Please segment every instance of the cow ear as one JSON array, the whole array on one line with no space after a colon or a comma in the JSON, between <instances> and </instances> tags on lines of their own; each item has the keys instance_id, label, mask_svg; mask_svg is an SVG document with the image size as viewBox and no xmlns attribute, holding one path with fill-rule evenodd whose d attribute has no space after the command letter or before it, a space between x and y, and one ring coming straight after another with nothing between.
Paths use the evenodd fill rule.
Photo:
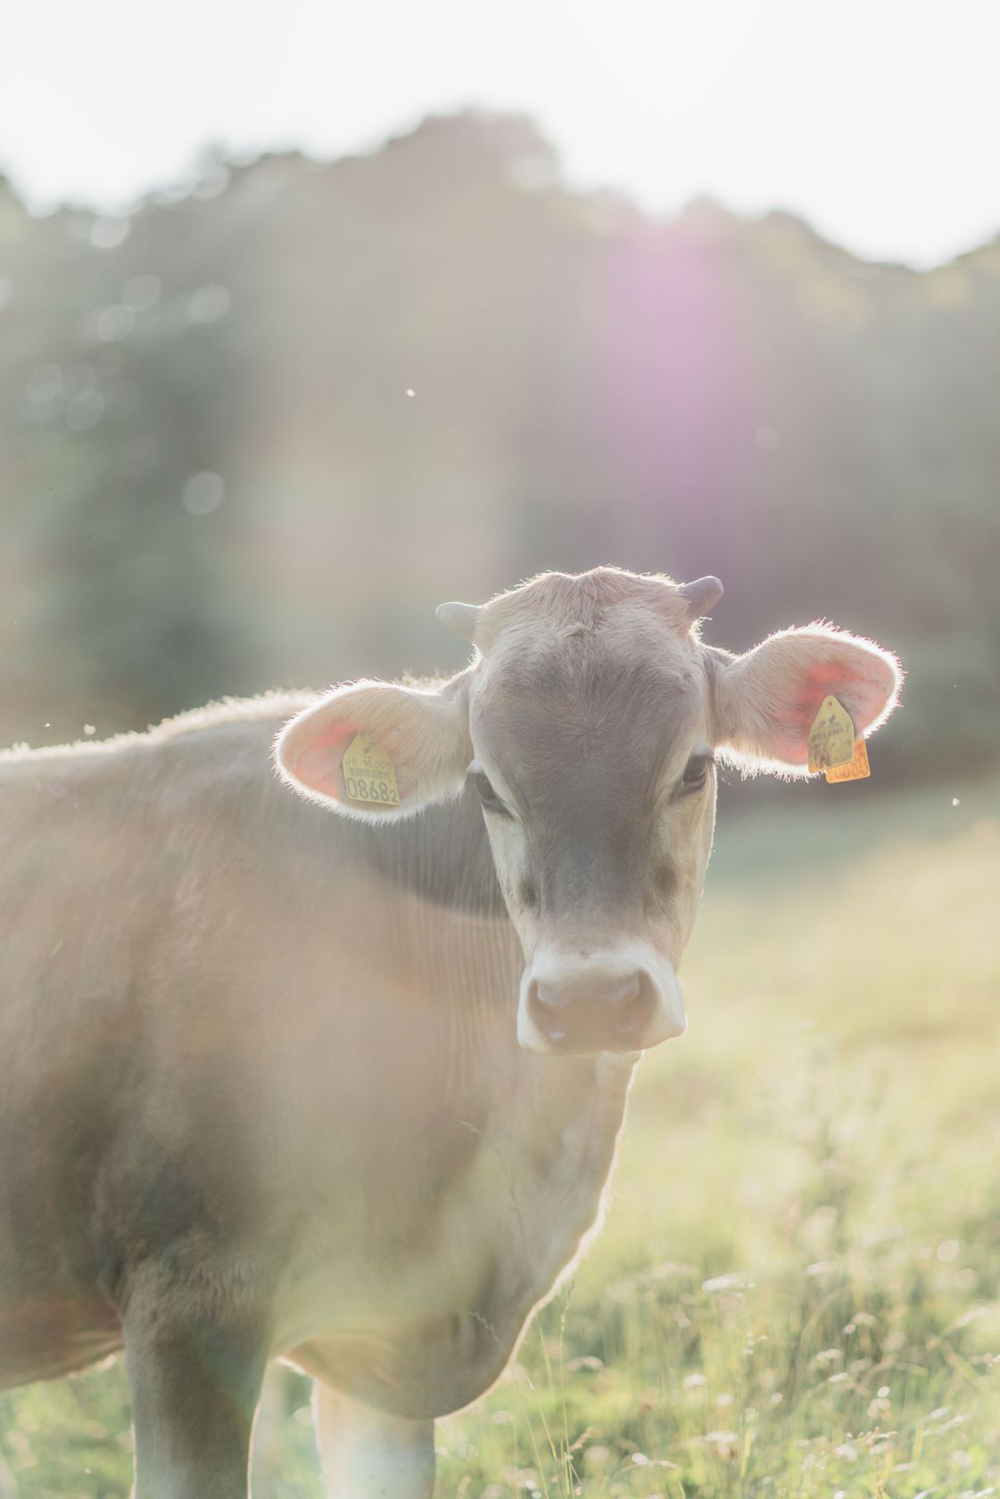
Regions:
<instances>
[{"instance_id":1,"label":"cow ear","mask_svg":"<svg viewBox=\"0 0 1000 1499\"><path fill-rule=\"evenodd\" d=\"M744 655L726 660L716 673L717 740L725 752L746 771L769 770L785 776L808 774L808 736L817 712L827 695L837 698L850 714L857 736L868 735L881 726L896 705L903 675L897 657L870 641L822 624L784 631L770 637Z\"/></svg>"},{"instance_id":2,"label":"cow ear","mask_svg":"<svg viewBox=\"0 0 1000 1499\"><path fill-rule=\"evenodd\" d=\"M275 742L275 762L281 778L299 794L343 814L367 821L395 820L460 794L473 752L469 735L467 693L461 676L436 689L421 689L377 682L362 682L335 689L288 721Z\"/></svg>"}]
</instances>

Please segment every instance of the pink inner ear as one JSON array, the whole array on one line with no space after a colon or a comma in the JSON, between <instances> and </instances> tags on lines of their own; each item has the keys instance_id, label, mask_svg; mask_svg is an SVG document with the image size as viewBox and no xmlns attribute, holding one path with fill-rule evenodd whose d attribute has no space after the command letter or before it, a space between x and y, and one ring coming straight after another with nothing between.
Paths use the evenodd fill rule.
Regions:
<instances>
[{"instance_id":1,"label":"pink inner ear","mask_svg":"<svg viewBox=\"0 0 1000 1499\"><path fill-rule=\"evenodd\" d=\"M339 772L344 750L358 731L358 727L345 719L329 724L322 724L308 735L295 759L293 773L301 782L337 801L341 800Z\"/></svg>"},{"instance_id":2,"label":"pink inner ear","mask_svg":"<svg viewBox=\"0 0 1000 1499\"><path fill-rule=\"evenodd\" d=\"M821 704L828 695L836 697L850 713L858 735L881 713L887 701L888 690L864 672L852 669L839 659L814 662L801 678L797 694L781 717L781 725L775 746L775 753L789 764L804 763L808 757L807 741L810 729Z\"/></svg>"}]
</instances>

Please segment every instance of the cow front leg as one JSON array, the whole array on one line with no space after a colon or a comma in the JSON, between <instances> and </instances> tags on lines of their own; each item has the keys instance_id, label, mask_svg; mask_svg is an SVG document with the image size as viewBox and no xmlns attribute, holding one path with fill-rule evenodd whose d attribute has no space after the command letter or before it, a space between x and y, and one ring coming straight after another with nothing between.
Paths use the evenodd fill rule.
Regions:
<instances>
[{"instance_id":1,"label":"cow front leg","mask_svg":"<svg viewBox=\"0 0 1000 1499\"><path fill-rule=\"evenodd\" d=\"M151 1277L130 1293L123 1318L126 1360L131 1391L135 1442L135 1499L248 1499L248 1472L252 1427L267 1358L268 1319L242 1294L237 1305L222 1286L211 1300Z\"/></svg>"},{"instance_id":2,"label":"cow front leg","mask_svg":"<svg viewBox=\"0 0 1000 1499\"><path fill-rule=\"evenodd\" d=\"M319 1382L315 1384L314 1405L317 1442L328 1499L432 1499L435 1463L433 1420L412 1420L396 1417L360 1404Z\"/></svg>"}]
</instances>

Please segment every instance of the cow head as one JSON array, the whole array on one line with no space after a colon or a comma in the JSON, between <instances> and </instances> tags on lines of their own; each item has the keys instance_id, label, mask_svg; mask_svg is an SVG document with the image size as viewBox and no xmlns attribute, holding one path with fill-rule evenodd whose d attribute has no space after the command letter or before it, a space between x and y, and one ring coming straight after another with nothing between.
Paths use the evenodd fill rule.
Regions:
<instances>
[{"instance_id":1,"label":"cow head","mask_svg":"<svg viewBox=\"0 0 1000 1499\"><path fill-rule=\"evenodd\" d=\"M470 780L479 796L502 892L525 953L517 1032L523 1046L553 1054L640 1050L684 1031L687 1022L676 972L696 915L713 837L717 758L785 776L806 774L808 729L826 695L835 695L847 707L859 735L877 729L895 705L901 678L896 658L874 644L826 626L786 630L739 657L702 644L698 621L723 593L714 577L680 587L669 580L602 568L577 576L545 574L481 607L443 604L438 617L476 647L472 665L451 680L429 688L362 682L337 689L287 723L275 746L278 771L297 791L346 815L373 822L409 816L432 803L455 797ZM383 803L352 798L343 769L344 753L360 734L385 752L396 778Z\"/></svg>"}]
</instances>

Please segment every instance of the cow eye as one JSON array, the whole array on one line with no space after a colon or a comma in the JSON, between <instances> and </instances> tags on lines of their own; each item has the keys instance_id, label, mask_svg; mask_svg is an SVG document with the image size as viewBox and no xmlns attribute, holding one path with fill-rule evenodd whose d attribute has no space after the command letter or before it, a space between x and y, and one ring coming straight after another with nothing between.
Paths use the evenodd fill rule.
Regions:
<instances>
[{"instance_id":1,"label":"cow eye","mask_svg":"<svg viewBox=\"0 0 1000 1499\"><path fill-rule=\"evenodd\" d=\"M511 815L507 807L497 795L487 775L481 769L472 773L471 778L480 798L484 810L507 816Z\"/></svg>"},{"instance_id":2,"label":"cow eye","mask_svg":"<svg viewBox=\"0 0 1000 1499\"><path fill-rule=\"evenodd\" d=\"M702 787L706 783L710 769L714 762L714 757L709 753L692 755L685 768L682 778L682 786L685 790L694 791Z\"/></svg>"}]
</instances>

